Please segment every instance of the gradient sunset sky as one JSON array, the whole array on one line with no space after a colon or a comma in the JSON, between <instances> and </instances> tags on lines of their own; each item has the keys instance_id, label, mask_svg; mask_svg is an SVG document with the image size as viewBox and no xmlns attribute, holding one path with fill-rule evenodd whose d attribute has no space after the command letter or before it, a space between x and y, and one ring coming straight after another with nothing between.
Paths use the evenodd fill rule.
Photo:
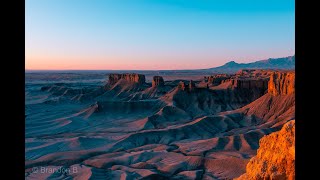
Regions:
<instances>
[{"instance_id":1,"label":"gradient sunset sky","mask_svg":"<svg viewBox=\"0 0 320 180\"><path fill-rule=\"evenodd\" d=\"M101 70L138 69L142 70L169 69L191 69L208 68L222 65L231 60L241 63L270 58L282 57L294 55L295 49L295 9L294 0L26 0L26 23L25 37L26 63L25 68L31 70L64 70L68 69L79 70L85 69L90 70Z\"/></svg>"}]
</instances>

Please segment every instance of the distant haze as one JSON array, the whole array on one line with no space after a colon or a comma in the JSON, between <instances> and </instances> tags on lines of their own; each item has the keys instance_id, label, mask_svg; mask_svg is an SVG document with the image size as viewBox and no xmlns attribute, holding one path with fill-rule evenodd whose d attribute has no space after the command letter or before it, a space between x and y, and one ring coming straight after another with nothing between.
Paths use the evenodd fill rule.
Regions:
<instances>
[{"instance_id":1,"label":"distant haze","mask_svg":"<svg viewBox=\"0 0 320 180\"><path fill-rule=\"evenodd\" d=\"M295 14L294 0L271 0L265 1L245 0L241 1L235 0L226 1L216 0L207 1L203 0L191 0L187 1L175 0L155 0L151 1L125 0L110 1L98 0L93 1L87 0L48 0L44 1L34 0L26 0L26 64L25 69L34 70L144 70L200 69L209 68L220 66L230 61L235 61L239 63L246 63L264 59L291 56L295 54Z\"/></svg>"}]
</instances>

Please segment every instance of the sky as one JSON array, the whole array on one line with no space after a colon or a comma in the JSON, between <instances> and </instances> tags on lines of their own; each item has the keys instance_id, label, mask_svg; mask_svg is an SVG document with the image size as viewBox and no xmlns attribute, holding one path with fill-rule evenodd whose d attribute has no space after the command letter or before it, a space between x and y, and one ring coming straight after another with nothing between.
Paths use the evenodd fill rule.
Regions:
<instances>
[{"instance_id":1,"label":"sky","mask_svg":"<svg viewBox=\"0 0 320 180\"><path fill-rule=\"evenodd\" d=\"M26 0L25 15L25 69L32 70L139 70L192 69L210 68L222 65L232 60L241 63L251 62L264 59L290 56L295 54L295 0Z\"/></svg>"}]
</instances>

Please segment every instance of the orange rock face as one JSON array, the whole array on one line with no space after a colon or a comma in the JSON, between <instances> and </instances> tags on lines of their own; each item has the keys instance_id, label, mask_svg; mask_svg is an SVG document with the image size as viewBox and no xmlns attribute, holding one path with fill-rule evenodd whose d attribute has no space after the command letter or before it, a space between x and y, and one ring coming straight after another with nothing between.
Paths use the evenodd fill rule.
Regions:
<instances>
[{"instance_id":1,"label":"orange rock face","mask_svg":"<svg viewBox=\"0 0 320 180\"><path fill-rule=\"evenodd\" d=\"M271 134L261 138L259 142L260 146L257 152L257 155L250 160L246 167L246 173L236 179L239 180L258 180L263 179L278 180L295 180L295 120L292 120L284 125L280 131Z\"/></svg>"},{"instance_id":2,"label":"orange rock face","mask_svg":"<svg viewBox=\"0 0 320 180\"><path fill-rule=\"evenodd\" d=\"M273 96L280 95L284 95L291 94L295 92L295 73L293 72L274 72L270 75L270 79L268 85L268 93L272 94Z\"/></svg>"},{"instance_id":3,"label":"orange rock face","mask_svg":"<svg viewBox=\"0 0 320 180\"><path fill-rule=\"evenodd\" d=\"M109 84L112 85L116 84L120 79L123 79L129 82L137 83L141 84L145 83L145 76L141 74L130 74L126 73L128 74L110 74L109 77Z\"/></svg>"}]
</instances>

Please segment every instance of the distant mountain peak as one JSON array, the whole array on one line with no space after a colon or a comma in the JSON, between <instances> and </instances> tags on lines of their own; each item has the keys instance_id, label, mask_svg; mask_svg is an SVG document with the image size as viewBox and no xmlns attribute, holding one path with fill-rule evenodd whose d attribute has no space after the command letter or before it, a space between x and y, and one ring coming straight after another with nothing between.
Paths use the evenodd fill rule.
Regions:
<instances>
[{"instance_id":1,"label":"distant mountain peak","mask_svg":"<svg viewBox=\"0 0 320 180\"><path fill-rule=\"evenodd\" d=\"M213 68L207 69L210 70L211 72L222 73L226 73L226 72L230 73L234 73L241 69L294 69L295 67L295 56L293 55L294 56L290 56L278 58L270 58L249 63L237 63L234 61L233 60L221 66Z\"/></svg>"},{"instance_id":2,"label":"distant mountain peak","mask_svg":"<svg viewBox=\"0 0 320 180\"><path fill-rule=\"evenodd\" d=\"M238 65L239 64L234 61L229 61L231 62L228 62L224 65L222 66L229 66L227 67L234 66Z\"/></svg>"},{"instance_id":3,"label":"distant mountain peak","mask_svg":"<svg viewBox=\"0 0 320 180\"><path fill-rule=\"evenodd\" d=\"M226 65L229 64L229 65L232 64L239 64L234 61L229 61L231 62L226 63Z\"/></svg>"}]
</instances>

